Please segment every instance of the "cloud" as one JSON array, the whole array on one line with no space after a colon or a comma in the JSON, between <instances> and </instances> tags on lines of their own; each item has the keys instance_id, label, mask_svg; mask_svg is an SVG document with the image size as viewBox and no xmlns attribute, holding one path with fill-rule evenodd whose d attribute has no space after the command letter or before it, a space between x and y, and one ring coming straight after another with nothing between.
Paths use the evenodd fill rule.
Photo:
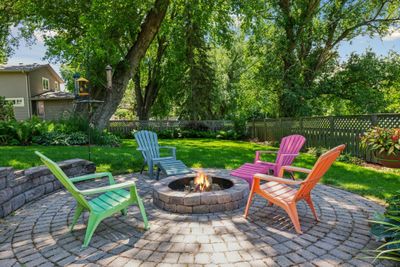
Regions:
<instances>
[{"instance_id":1,"label":"cloud","mask_svg":"<svg viewBox=\"0 0 400 267\"><path fill-rule=\"evenodd\" d=\"M382 37L382 40L385 41L391 41L400 40L400 28L398 29L391 29L387 35Z\"/></svg>"}]
</instances>

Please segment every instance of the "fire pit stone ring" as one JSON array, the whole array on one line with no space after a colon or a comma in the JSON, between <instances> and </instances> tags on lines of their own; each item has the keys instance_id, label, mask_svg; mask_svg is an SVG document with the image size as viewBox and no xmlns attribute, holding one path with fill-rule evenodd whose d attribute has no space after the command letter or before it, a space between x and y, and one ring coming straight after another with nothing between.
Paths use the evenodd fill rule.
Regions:
<instances>
[{"instance_id":1,"label":"fire pit stone ring","mask_svg":"<svg viewBox=\"0 0 400 267\"><path fill-rule=\"evenodd\" d=\"M206 169L201 171L223 183L227 187L214 191L194 192L180 191L174 190L175 186L171 188L171 184L179 183L183 180L193 179L197 174L188 174L172 176L162 179L153 185L153 202L158 208L175 213L196 214L220 212L234 210L243 207L246 203L249 191L248 183L242 179L230 176L228 171L212 169Z\"/></svg>"}]
</instances>

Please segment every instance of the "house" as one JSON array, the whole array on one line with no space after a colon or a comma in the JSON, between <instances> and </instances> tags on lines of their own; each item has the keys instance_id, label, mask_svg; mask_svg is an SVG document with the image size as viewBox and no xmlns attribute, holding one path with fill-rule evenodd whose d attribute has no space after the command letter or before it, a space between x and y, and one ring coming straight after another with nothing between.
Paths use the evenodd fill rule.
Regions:
<instances>
[{"instance_id":1,"label":"house","mask_svg":"<svg viewBox=\"0 0 400 267\"><path fill-rule=\"evenodd\" d=\"M22 120L30 118L35 115L47 120L55 120L59 118L64 114L73 110L74 95L70 93L61 91L59 86L64 82L49 64L34 64L28 65L20 64L18 65L0 65L0 96L4 96L5 98L13 103L15 116L17 120Z\"/></svg>"}]
</instances>

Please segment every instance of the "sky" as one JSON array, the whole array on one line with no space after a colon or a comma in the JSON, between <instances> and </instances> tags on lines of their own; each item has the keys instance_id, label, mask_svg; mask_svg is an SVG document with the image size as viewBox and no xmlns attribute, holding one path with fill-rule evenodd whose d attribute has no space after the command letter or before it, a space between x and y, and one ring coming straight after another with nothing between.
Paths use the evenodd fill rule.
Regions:
<instances>
[{"instance_id":1,"label":"sky","mask_svg":"<svg viewBox=\"0 0 400 267\"><path fill-rule=\"evenodd\" d=\"M355 38L350 42L342 42L340 45L338 50L342 61L345 61L352 52L362 53L366 51L366 49L370 49L378 55L387 55L390 50L393 50L400 53L400 29L382 38L376 36L372 37L366 36L360 36ZM17 64L22 63L26 64L35 63L48 63L48 61L43 60L46 50L46 48L43 42L43 38L39 35L37 35L37 40L36 44L28 46L24 41L21 41L19 47L9 59L7 64ZM53 68L60 74L60 65L52 63Z\"/></svg>"}]
</instances>

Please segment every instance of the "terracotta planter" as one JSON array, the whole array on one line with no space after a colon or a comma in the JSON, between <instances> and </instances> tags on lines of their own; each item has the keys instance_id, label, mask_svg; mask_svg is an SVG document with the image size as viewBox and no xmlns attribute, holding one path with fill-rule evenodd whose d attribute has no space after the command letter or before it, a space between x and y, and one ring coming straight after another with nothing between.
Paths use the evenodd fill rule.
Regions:
<instances>
[{"instance_id":1,"label":"terracotta planter","mask_svg":"<svg viewBox=\"0 0 400 267\"><path fill-rule=\"evenodd\" d=\"M379 163L385 167L394 168L400 168L400 155L387 155L386 151L382 153L378 153L377 152L376 157L379 161Z\"/></svg>"}]
</instances>

